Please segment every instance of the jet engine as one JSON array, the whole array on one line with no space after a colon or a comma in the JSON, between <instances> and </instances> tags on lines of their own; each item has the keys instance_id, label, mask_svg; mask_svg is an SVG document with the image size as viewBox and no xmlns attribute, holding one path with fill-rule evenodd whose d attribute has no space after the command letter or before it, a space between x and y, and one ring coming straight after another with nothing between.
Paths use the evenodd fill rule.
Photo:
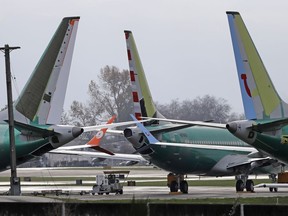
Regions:
<instances>
[{"instance_id":1,"label":"jet engine","mask_svg":"<svg viewBox=\"0 0 288 216\"><path fill-rule=\"evenodd\" d=\"M134 153L140 153L143 155L147 154L151 154L153 151L150 147L150 145L148 141L144 135L143 134L141 130L136 127L129 127L124 130L124 135L127 140L131 143L136 150Z\"/></svg>"}]
</instances>

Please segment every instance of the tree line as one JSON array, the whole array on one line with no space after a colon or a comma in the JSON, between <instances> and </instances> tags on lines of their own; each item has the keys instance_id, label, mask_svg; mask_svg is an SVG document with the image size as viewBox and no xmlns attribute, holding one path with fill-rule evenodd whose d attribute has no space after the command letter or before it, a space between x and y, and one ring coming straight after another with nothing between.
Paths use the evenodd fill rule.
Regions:
<instances>
[{"instance_id":1,"label":"tree line","mask_svg":"<svg viewBox=\"0 0 288 216\"><path fill-rule=\"evenodd\" d=\"M95 80L91 80L88 86L88 98L86 102L73 101L68 111L63 113L62 118L62 124L71 124L79 126L84 126L95 125L100 122L103 122L103 119L107 120L112 115L117 114L117 122L130 121L130 113L133 113L132 90L131 91L129 72L128 70L121 70L115 66L106 66L101 69L96 81ZM231 113L231 107L225 99L216 97L211 95L205 95L203 96L199 96L193 99L188 99L181 101L178 99L172 99L171 102L165 104L155 101L157 109L166 117L171 119L192 120L212 121L225 123L226 122L238 119L244 119L244 114Z\"/></svg>"}]
</instances>

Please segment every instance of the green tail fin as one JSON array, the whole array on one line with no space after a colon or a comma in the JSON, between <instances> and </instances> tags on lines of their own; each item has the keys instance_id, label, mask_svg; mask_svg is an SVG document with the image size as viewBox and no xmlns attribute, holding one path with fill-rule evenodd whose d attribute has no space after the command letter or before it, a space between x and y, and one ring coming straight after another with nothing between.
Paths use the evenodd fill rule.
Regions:
<instances>
[{"instance_id":1,"label":"green tail fin","mask_svg":"<svg viewBox=\"0 0 288 216\"><path fill-rule=\"evenodd\" d=\"M68 17L63 19L48 46L43 54L24 88L21 93L15 104L16 112L19 112L14 116L18 121L22 121L19 118L23 117L40 124L59 124L63 108L64 101L72 58L74 45L76 36L79 19L79 17Z\"/></svg>"}]
</instances>

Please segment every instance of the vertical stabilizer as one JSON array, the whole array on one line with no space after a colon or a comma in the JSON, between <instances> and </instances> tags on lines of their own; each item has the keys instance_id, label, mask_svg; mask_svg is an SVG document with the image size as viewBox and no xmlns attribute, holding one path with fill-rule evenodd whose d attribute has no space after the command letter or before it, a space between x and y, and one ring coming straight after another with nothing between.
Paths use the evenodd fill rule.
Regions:
<instances>
[{"instance_id":1,"label":"vertical stabilizer","mask_svg":"<svg viewBox=\"0 0 288 216\"><path fill-rule=\"evenodd\" d=\"M228 16L228 19L236 63L239 81L245 113L247 119L267 119L288 117L288 107L286 103L281 100L270 78L258 52L240 15L238 12L226 12Z\"/></svg>"},{"instance_id":2,"label":"vertical stabilizer","mask_svg":"<svg viewBox=\"0 0 288 216\"><path fill-rule=\"evenodd\" d=\"M15 104L16 113L15 118L19 121L23 121L23 117L33 122L40 124L59 124L61 117L70 69L76 36L78 24L80 17L67 17L62 20L59 26L42 56L25 86Z\"/></svg>"},{"instance_id":3,"label":"vertical stabilizer","mask_svg":"<svg viewBox=\"0 0 288 216\"><path fill-rule=\"evenodd\" d=\"M132 89L132 93L134 105L134 110L136 118L140 120L142 116L145 117L163 117L156 109L146 78L141 62L137 49L136 44L131 31L124 31L126 40L127 50L130 72L130 77Z\"/></svg>"}]
</instances>

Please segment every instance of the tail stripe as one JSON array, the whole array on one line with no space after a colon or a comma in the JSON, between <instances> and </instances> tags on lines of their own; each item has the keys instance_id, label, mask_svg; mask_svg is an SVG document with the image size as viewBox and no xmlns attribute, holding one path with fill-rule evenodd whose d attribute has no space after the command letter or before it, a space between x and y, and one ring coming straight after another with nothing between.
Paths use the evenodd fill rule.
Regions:
<instances>
[{"instance_id":1,"label":"tail stripe","mask_svg":"<svg viewBox=\"0 0 288 216\"><path fill-rule=\"evenodd\" d=\"M138 95L138 93L137 92L133 92L133 102L139 102Z\"/></svg>"},{"instance_id":2,"label":"tail stripe","mask_svg":"<svg viewBox=\"0 0 288 216\"><path fill-rule=\"evenodd\" d=\"M129 61L132 60L131 55L131 53L129 49L127 50L128 58Z\"/></svg>"},{"instance_id":3,"label":"tail stripe","mask_svg":"<svg viewBox=\"0 0 288 216\"><path fill-rule=\"evenodd\" d=\"M134 108L135 116L140 120L141 116L145 116L153 117L158 116L159 118L160 113L158 112L154 103L152 97L148 84L141 62L133 35L131 31L124 31L125 33L126 42L128 59L130 72L130 78L134 104Z\"/></svg>"},{"instance_id":4,"label":"tail stripe","mask_svg":"<svg viewBox=\"0 0 288 216\"><path fill-rule=\"evenodd\" d=\"M136 82L137 76L134 71L133 68L134 68L133 61L128 41L127 44L127 52L130 69L130 78L132 90L132 93L134 105L134 110L136 118L140 120L142 119L140 104L139 97L137 90L137 86ZM126 39L127 41L129 38L129 33L125 33Z\"/></svg>"},{"instance_id":5,"label":"tail stripe","mask_svg":"<svg viewBox=\"0 0 288 216\"><path fill-rule=\"evenodd\" d=\"M134 71L130 71L130 78L132 82L135 82L135 76Z\"/></svg>"}]
</instances>

